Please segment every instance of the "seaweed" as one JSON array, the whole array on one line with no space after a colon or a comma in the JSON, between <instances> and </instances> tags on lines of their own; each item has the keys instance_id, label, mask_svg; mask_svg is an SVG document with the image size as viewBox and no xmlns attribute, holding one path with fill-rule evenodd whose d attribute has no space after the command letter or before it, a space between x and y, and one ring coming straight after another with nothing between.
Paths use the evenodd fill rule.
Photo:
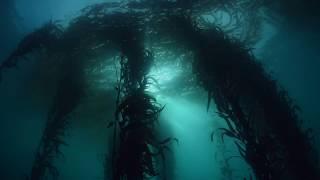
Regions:
<instances>
[{"instance_id":1,"label":"seaweed","mask_svg":"<svg viewBox=\"0 0 320 180\"><path fill-rule=\"evenodd\" d=\"M124 99L124 100L120 105L118 110L121 115L121 121L119 121L120 135L120 143L115 162L115 171L112 179L121 179L125 177L128 179L143 179L147 177L158 176L154 163L154 157L159 155L164 156L164 150L167 148L165 144L171 140L169 138L162 141L157 141L156 135L154 133L154 124L158 119L159 114L163 108L156 104L155 99L149 95L146 94L142 91L137 90Z\"/></svg>"},{"instance_id":2,"label":"seaweed","mask_svg":"<svg viewBox=\"0 0 320 180\"><path fill-rule=\"evenodd\" d=\"M281 179L285 177L300 179L310 179L319 177L318 170L318 165L315 159L311 142L307 137L305 132L300 128L298 115L296 113L296 107L285 91L279 88L275 80L265 73L261 64L258 63L247 49L235 40L230 40L223 32L216 28L208 31L197 30L194 25L188 25L184 27L194 27L196 30L189 30L194 33L196 38L192 38L193 48L196 47L195 51L194 70L201 84L209 93L209 97L214 99L221 117L225 119L228 123L228 129L223 129L225 134L240 141L242 145L236 142L239 149L240 153L244 158L252 167L258 179Z\"/></svg>"},{"instance_id":3,"label":"seaweed","mask_svg":"<svg viewBox=\"0 0 320 180\"><path fill-rule=\"evenodd\" d=\"M176 1L164 0L162 1L130 1L94 4L83 9L81 15L71 21L67 28L62 27L58 22L51 21L44 25L40 28L29 34L21 41L15 51L11 53L9 57L0 65L0 73L5 68L9 68L16 67L19 59L31 53L40 49L46 49L46 53L57 53L67 51L81 53L81 50L88 52L91 48L100 44L109 45L108 40L115 42L120 42L121 37L118 36L125 34L122 30L129 30L122 27L129 25L133 26L132 22L138 22L139 25L149 22L157 26L169 15L176 14L188 14L194 16L200 16L205 13L214 11L223 10L230 14L231 18L236 20L237 27L247 21L249 25L243 32L249 32L244 36L244 41L249 42L255 41L260 26L261 18L254 18L259 17L256 10L259 5L256 1L240 0L234 3L228 0L224 0L210 1L206 0L194 1ZM125 9L128 12L108 12L115 7ZM243 12L252 12L250 15ZM158 27L151 27L153 30ZM240 16L244 16L243 20ZM139 11L144 10L144 12Z\"/></svg>"},{"instance_id":4,"label":"seaweed","mask_svg":"<svg viewBox=\"0 0 320 180\"><path fill-rule=\"evenodd\" d=\"M319 176L318 170L319 166L317 160L316 151L306 133L301 127L299 118L297 114L297 107L289 97L286 91L281 88L274 79L265 72L261 64L258 63L248 48L236 39L229 38L220 28L216 27L209 29L200 29L196 21L184 13L179 15L174 15L166 20L172 30L167 33L174 34L177 40L194 53L193 70L199 81L199 85L208 91L208 95L207 110L210 106L212 98L215 102L220 116L227 121L227 128L221 129L222 136L226 135L235 139L235 143L238 148L241 155L252 168L257 179L282 179L286 178L295 179L317 179Z\"/></svg>"},{"instance_id":5,"label":"seaweed","mask_svg":"<svg viewBox=\"0 0 320 180\"><path fill-rule=\"evenodd\" d=\"M168 149L168 143L176 138L168 138L161 141L156 138L155 127L160 113L164 107L159 104L154 97L146 92L146 88L151 84L154 78L147 75L153 63L153 55L151 51L146 49L144 43L146 36L151 36L156 40L156 44L166 43L172 45L179 44L194 53L193 70L199 82L199 86L203 87L208 93L207 109L208 111L213 99L216 104L219 116L226 120L227 128L220 129L222 138L228 136L233 138L240 154L252 168L257 179L265 180L274 179L319 179L318 164L315 151L307 132L300 127L297 108L284 90L278 85L276 81L265 72L262 65L258 63L248 47L244 44L253 44L259 37L262 18L259 9L265 6L264 2L260 1L241 0L237 1L223 0L175 1L165 0L161 1L133 1L117 3L108 3L96 4L83 9L81 15L70 22L68 26L64 28L55 22L50 22L27 36L21 41L17 48L0 66L0 74L3 69L17 67L18 61L30 54L42 51L50 57L57 57L57 65L62 68L61 80L58 85L57 93L47 119L46 127L37 153L30 179L43 179L49 171L53 177L57 177L58 173L52 162L53 158L60 154L59 147L64 143L63 139L68 123L68 117L80 102L83 92L84 84L83 73L83 60L99 56L98 50L115 49L121 52L120 59L120 76L116 87L117 95L115 118L114 122L107 125L114 128L113 146L111 163L113 179L144 179L158 175L155 160L158 155L165 161L164 151ZM205 12L225 10L231 17L230 24L236 23L229 29L235 33L242 27L245 32L241 42L230 37L222 28L201 20L200 16ZM107 11L115 7L124 8L126 12ZM200 23L205 24L205 28L201 28ZM242 26L243 21L248 23ZM170 39L167 43L168 34Z\"/></svg>"},{"instance_id":6,"label":"seaweed","mask_svg":"<svg viewBox=\"0 0 320 180\"><path fill-rule=\"evenodd\" d=\"M54 48L59 47L57 43L62 33L62 29L58 26L58 24L52 21L50 21L38 29L24 37L19 43L17 47L10 55L8 55L10 56L0 63L0 83L2 79L2 73L4 69L17 68L18 66L18 62L22 60L27 60L27 55L37 52L40 52L41 49L46 49L47 52L52 52Z\"/></svg>"},{"instance_id":7,"label":"seaweed","mask_svg":"<svg viewBox=\"0 0 320 180\"><path fill-rule=\"evenodd\" d=\"M120 76L116 90L117 90L117 109L115 115L114 136L113 153L112 155L113 179L117 180L118 179L144 179L158 175L155 165L155 160L156 156L161 156L163 161L165 160L164 150L168 149L167 145L173 138L168 138L162 141L157 140L155 132L155 125L158 121L159 114L163 109L160 104L157 103L156 99L146 92L146 88L154 78L146 76L149 70L153 60L152 53L144 49L138 38L136 38L137 34L128 33L128 31L125 31L127 36L123 36L125 44L121 44L121 49L123 54L120 61L121 68L120 72ZM119 130L119 142L116 142L117 131L117 127ZM131 32L133 28L132 27L128 27L129 32Z\"/></svg>"},{"instance_id":8,"label":"seaweed","mask_svg":"<svg viewBox=\"0 0 320 180\"><path fill-rule=\"evenodd\" d=\"M53 103L48 113L48 117L42 137L36 155L33 165L30 177L31 180L40 180L50 176L50 175L56 180L58 176L58 171L53 162L54 158L58 157L63 155L59 148L63 145L67 145L63 138L65 137L67 129L69 125L70 114L71 114L81 101L79 100L84 96L83 85L84 87L81 71L79 68L79 64L76 64L71 60L66 61L62 70L64 70L64 75L62 75L56 91L56 95L53 99Z\"/></svg>"}]
</instances>

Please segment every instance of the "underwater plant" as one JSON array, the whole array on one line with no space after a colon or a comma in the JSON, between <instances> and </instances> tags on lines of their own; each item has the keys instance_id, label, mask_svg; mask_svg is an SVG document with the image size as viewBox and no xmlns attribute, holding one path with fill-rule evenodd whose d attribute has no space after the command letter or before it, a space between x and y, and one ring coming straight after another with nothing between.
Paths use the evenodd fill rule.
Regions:
<instances>
[{"instance_id":1,"label":"underwater plant","mask_svg":"<svg viewBox=\"0 0 320 180\"><path fill-rule=\"evenodd\" d=\"M144 179L148 177L153 177L158 175L155 165L155 157L161 155L164 159L164 150L168 148L166 145L169 141L169 139L158 141L154 132L154 127L157 122L159 114L163 108L158 105L153 97L138 89L127 96L119 106L117 110L122 119L118 122L119 126L119 146L115 156L113 179Z\"/></svg>"},{"instance_id":2,"label":"underwater plant","mask_svg":"<svg viewBox=\"0 0 320 180\"><path fill-rule=\"evenodd\" d=\"M82 78L81 69L78 68L79 64L76 64L70 60L64 63L68 63L63 66L64 73L59 81L55 96L49 112L45 127L36 155L33 165L30 177L31 180L39 180L47 178L50 174L53 178L57 179L58 175L58 171L53 164L53 159L62 155L62 153L60 150L61 145L66 145L66 142L62 139L66 136L66 131L70 123L69 124L70 115L75 109L81 101L84 94L83 83L84 83Z\"/></svg>"},{"instance_id":3,"label":"underwater plant","mask_svg":"<svg viewBox=\"0 0 320 180\"><path fill-rule=\"evenodd\" d=\"M179 16L172 19L176 25L177 34L188 43L189 48L195 51L194 67L194 71L200 83L208 92L208 109L212 98L215 101L219 115L227 121L228 129L221 129L224 135L234 138L237 146L241 155L251 166L257 179L281 179L290 177L290 179L311 179L319 177L318 164L315 151L308 136L308 132L300 128L300 121L296 112L297 108L284 90L280 89L276 82L263 70L262 65L257 62L248 49L237 41L229 38L217 27L208 30L204 30L197 27L196 23L190 21L190 17Z\"/></svg>"},{"instance_id":4,"label":"underwater plant","mask_svg":"<svg viewBox=\"0 0 320 180\"><path fill-rule=\"evenodd\" d=\"M110 49L120 52L120 72L116 87L117 95L115 119L111 125L114 129L112 157L111 162L106 157L106 164L111 163L112 170L112 179L117 180L125 179L134 180L142 180L158 175L155 159L159 156L165 161L164 151L168 149L168 143L175 139L170 137L160 141L156 135L156 123L163 108L152 95L148 94L145 89L157 80L147 75L153 63L153 53L145 48L145 40L153 39L155 45L168 47L180 44L185 49L192 52L194 56L192 63L194 73L197 78L199 86L203 87L208 93L207 109L209 109L212 101L216 104L219 116L227 122L227 128L220 128L222 139L225 135L234 139L240 154L251 167L256 178L260 180L283 179L319 179L319 167L315 151L306 131L300 127L300 120L297 114L297 108L287 94L272 77L270 77L245 45L253 43L259 36L259 28L261 24L261 18L258 11L244 12L261 6L261 2L245 0L233 2L224 0L216 1L201 0L197 1L133 1L117 3L105 3L92 5L82 10L82 14L64 27L55 22L50 22L27 36L21 41L17 48L0 66L0 73L6 68L15 67L21 59L29 54L40 52L56 58L56 64L61 70L56 95L47 119L46 126L36 157L30 179L44 179L49 171L54 178L58 175L57 170L53 165L53 158L60 154L59 146L65 143L63 139L68 122L69 115L78 105L83 94L85 83L83 71L86 67L84 61L96 58L105 53L110 53ZM237 33L242 21L248 21L248 26L243 28L248 32L241 41L234 39L218 27L209 23L200 17L204 12L226 10L236 22L230 29ZM109 11L115 7L124 9L129 11ZM108 179L108 170L106 165L105 179ZM99 59L91 63L99 63Z\"/></svg>"},{"instance_id":5,"label":"underwater plant","mask_svg":"<svg viewBox=\"0 0 320 180\"><path fill-rule=\"evenodd\" d=\"M153 56L151 52L144 49L141 39L137 38L138 33L130 33L134 27L128 26L126 36L122 36L125 43L121 44L121 49L123 54L120 59L120 75L116 89L117 91L117 97L114 127L114 136L112 160L112 164L113 170L112 175L112 179L119 180L124 179L141 180L152 177L157 176L158 172L155 165L155 158L160 155L165 162L164 150L168 148L167 144L170 142L171 138L159 141L155 133L155 126L158 122L159 114L163 109L153 96L146 92L146 88L152 83L153 78L147 75L153 62ZM119 132L117 133L117 128Z\"/></svg>"}]
</instances>

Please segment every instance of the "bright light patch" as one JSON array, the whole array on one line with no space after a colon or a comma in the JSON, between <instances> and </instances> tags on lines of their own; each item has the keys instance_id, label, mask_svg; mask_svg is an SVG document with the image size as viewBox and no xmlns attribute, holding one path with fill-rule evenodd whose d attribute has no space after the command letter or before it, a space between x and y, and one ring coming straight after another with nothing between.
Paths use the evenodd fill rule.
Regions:
<instances>
[{"instance_id":1,"label":"bright light patch","mask_svg":"<svg viewBox=\"0 0 320 180\"><path fill-rule=\"evenodd\" d=\"M152 84L148 86L147 91L153 93L158 93L161 89L165 88L166 84L172 82L182 71L180 67L173 65L167 65L159 66L160 65L153 67L148 75L150 78L151 76L153 80L154 78L154 82L152 82Z\"/></svg>"}]
</instances>

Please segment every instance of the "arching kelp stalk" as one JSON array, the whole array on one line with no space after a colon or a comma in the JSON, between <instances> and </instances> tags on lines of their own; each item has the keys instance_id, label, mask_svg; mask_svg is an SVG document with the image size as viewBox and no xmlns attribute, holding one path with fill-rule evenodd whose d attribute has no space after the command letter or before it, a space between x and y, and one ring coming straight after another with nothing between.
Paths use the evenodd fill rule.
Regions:
<instances>
[{"instance_id":1,"label":"arching kelp stalk","mask_svg":"<svg viewBox=\"0 0 320 180\"><path fill-rule=\"evenodd\" d=\"M61 145L66 145L63 139L65 136L67 128L69 124L70 113L72 113L80 102L81 98L83 95L83 81L81 69L78 62L76 62L72 59L66 59L65 63L62 70L63 75L58 83L57 91L55 96L53 100L53 103L48 114L48 117L40 144L38 148L30 177L31 180L40 180L45 179L51 176L56 179L58 176L58 171L53 163L54 158L58 157L62 154L60 149Z\"/></svg>"},{"instance_id":2,"label":"arching kelp stalk","mask_svg":"<svg viewBox=\"0 0 320 180\"><path fill-rule=\"evenodd\" d=\"M301 129L300 121L296 112L297 108L293 104L285 91L279 88L277 84L264 70L251 54L249 50L244 47L238 41L230 39L220 30L216 28L206 30L198 28L196 24L188 17L178 16L170 18L173 26L169 27L175 31L178 38L182 39L187 46L195 52L194 71L200 83L208 92L208 107L209 109L211 97L215 101L220 116L226 120L229 129L222 129L222 136L226 135L230 137L235 138L235 142L242 156L252 168L257 179L269 180L272 179L316 179L319 177L318 164L316 154L308 135L308 132Z\"/></svg>"},{"instance_id":3,"label":"arching kelp stalk","mask_svg":"<svg viewBox=\"0 0 320 180\"><path fill-rule=\"evenodd\" d=\"M79 102L83 90L82 86L84 82L82 71L83 71L82 60L89 55L94 56L97 49L105 51L106 47L120 50L123 54L123 58L121 72L121 96L119 100L120 103L117 112L117 116L122 116L117 123L120 129L119 134L120 138L119 145L115 144L114 159L113 163L114 169L113 174L114 178L119 179L126 177L130 179L137 178L141 179L157 175L155 162L156 156L161 155L163 158L163 151L170 140L169 138L159 142L156 137L154 126L163 107L160 106L152 96L147 94L145 90L152 78L146 77L152 62L152 54L144 48L139 25L137 18L134 13L129 15L124 13L107 14L101 15L101 11L93 9L89 10L81 16L70 22L68 28L64 29L55 24L50 23L29 35L21 42L19 46L1 66L1 68L7 68L14 67L20 59L26 55L38 52L41 48L46 55L56 57L56 63L61 70L62 74L58 83L58 90L51 108L44 133L35 160L31 175L31 179L42 179L48 177L50 172L54 178L59 174L53 164L53 159L60 153L59 148L62 143L64 145L63 138L68 120L68 116L74 109ZM132 150L127 152L127 146Z\"/></svg>"},{"instance_id":4,"label":"arching kelp stalk","mask_svg":"<svg viewBox=\"0 0 320 180\"><path fill-rule=\"evenodd\" d=\"M54 159L62 154L60 150L61 145L66 144L63 139L65 135L67 127L69 123L68 119L71 112L77 107L84 92L84 85L82 61L77 54L71 47L59 46L59 43L65 44L66 40L64 36L62 39L63 32L62 28L57 24L50 22L25 37L19 44L17 48L0 66L0 71L6 68L12 68L17 67L19 61L29 57L36 58L34 55L40 53L52 58L56 61L54 65L59 68L57 76L57 82L51 82L52 84L56 84L56 93L53 98L53 102L48 113L43 134L40 142L29 178L33 180L38 180L45 179L49 177L57 178L58 172L53 163ZM43 59L45 62L47 59Z\"/></svg>"},{"instance_id":5,"label":"arching kelp stalk","mask_svg":"<svg viewBox=\"0 0 320 180\"><path fill-rule=\"evenodd\" d=\"M245 28L243 41L250 42L255 41L261 29L261 19L257 10L263 5L257 0L252 1L248 0L238 0L234 2L222 0L212 1L207 0L191 1L173 1L169 0L157 1L129 1L106 3L95 4L83 9L80 16L72 20L66 28L61 26L56 22L50 22L33 32L27 35L19 44L15 51L4 61L0 65L0 78L5 68L9 68L16 67L18 61L23 58L15 58L20 57L40 49L45 49L49 56L53 56L52 53L56 53L68 51L78 51L82 50L86 52L93 51L96 49L106 48L109 44L107 40L116 41L120 33L114 29L120 20L125 20L139 19L141 24L150 23L149 25L159 21L171 14L186 13L198 18L205 14L212 12L225 11L230 16L230 23L233 22L232 27L226 28L234 34L244 33L238 31L241 25L243 26L245 20L249 24ZM122 9L123 12L113 11L118 8ZM124 24L129 23L126 20ZM80 47L81 45L81 49L76 49Z\"/></svg>"},{"instance_id":6,"label":"arching kelp stalk","mask_svg":"<svg viewBox=\"0 0 320 180\"><path fill-rule=\"evenodd\" d=\"M0 82L1 84L2 73L5 69L16 68L18 67L18 62L20 61L28 58L28 55L31 55L32 53L39 52L39 50L44 49L45 49L47 53L57 52L53 49L59 47L57 43L59 39L62 34L62 30L57 24L53 22L49 22L40 28L29 34L22 39L15 50L9 55L10 56L0 63Z\"/></svg>"},{"instance_id":7,"label":"arching kelp stalk","mask_svg":"<svg viewBox=\"0 0 320 180\"><path fill-rule=\"evenodd\" d=\"M317 159L314 155L314 150L311 145L307 133L301 130L298 117L296 113L296 109L285 91L279 89L275 81L270 78L264 71L261 66L246 49L236 42L231 41L220 32L216 30L203 36L202 40L207 39L206 45L201 47L197 55L195 63L195 68L199 79L203 85L208 91L209 97L214 99L221 116L227 121L228 129L223 129L223 133L233 138L237 139L236 143L242 156L252 167L257 179L282 179L286 178L295 179L310 179L319 177ZM225 47L221 50L218 46Z\"/></svg>"},{"instance_id":8,"label":"arching kelp stalk","mask_svg":"<svg viewBox=\"0 0 320 180\"><path fill-rule=\"evenodd\" d=\"M208 91L208 109L213 98L215 102L220 116L226 120L228 128L221 130L222 136L226 135L235 138L240 153L252 168L257 179L265 180L276 179L319 179L318 167L311 143L306 132L301 129L295 107L285 91L281 90L273 79L266 74L262 67L242 44L229 38L218 28L203 24L204 28L200 28L192 19L199 20L203 12L208 12L211 8L216 11L225 9L238 23L237 12L248 8L254 10L260 8L260 1L240 0L235 3L223 0L215 1L206 0L185 2L181 0L175 1L131 1L127 3L112 3L94 5L84 9L81 16L76 18L65 28L51 22L24 38L16 50L0 66L0 74L3 69L15 67L21 58L34 52L41 52L58 61L54 62L63 72L59 79L57 93L50 111L44 134L39 148L31 175L31 179L41 179L47 176L50 171L52 175L57 176L52 160L58 154L67 123L67 117L76 107L79 102L83 89L82 68L82 60L88 58L92 59L106 52L106 49L119 50L121 54L120 62L121 68L120 78L116 88L118 96L116 116L114 126L115 130L114 147L111 164L112 164L113 179L129 179L138 180L157 175L155 159L157 154L161 156L170 138L158 142L155 133L155 127L159 114L163 108L157 103L156 99L146 92L146 88L152 81L152 77L147 76L149 69L152 64L152 55L144 46L144 35L156 40L155 44L168 48L172 44L172 37L168 39L157 38L163 36L161 28L165 25L166 33L174 34L174 38L179 38L180 42L193 52L195 59L192 64L200 85ZM244 39L252 40L259 33L254 31L246 34ZM108 11L118 6L128 11ZM261 23L256 23L248 29L254 29ZM255 17L250 21L260 21L260 17ZM253 12L244 16L258 15Z\"/></svg>"}]
</instances>

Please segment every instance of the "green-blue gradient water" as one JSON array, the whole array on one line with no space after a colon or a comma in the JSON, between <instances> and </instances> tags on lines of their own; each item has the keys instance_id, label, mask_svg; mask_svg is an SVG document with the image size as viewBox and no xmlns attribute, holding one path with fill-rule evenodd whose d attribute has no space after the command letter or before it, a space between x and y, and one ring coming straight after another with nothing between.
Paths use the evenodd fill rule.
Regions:
<instances>
[{"instance_id":1,"label":"green-blue gradient water","mask_svg":"<svg viewBox=\"0 0 320 180\"><path fill-rule=\"evenodd\" d=\"M207 93L202 89L194 89L179 91L174 90L187 88L183 78L185 73L191 72L174 63L164 64L160 60L168 58L159 56L156 60L158 64L149 72L159 82L159 87L151 87L147 90L166 108L161 113L158 130L160 136L164 138L170 136L178 139L179 143L171 142L170 147L171 151L167 152L167 167L166 171L169 180L228 180L248 178L252 174L252 170L240 156L237 148L231 139L227 137L223 140L215 136L211 140L211 134L219 128L226 127L225 121L217 115L217 110L213 102L209 111L207 111ZM45 121L50 102L50 80L43 80L39 73L37 61L21 61L17 69L8 69L3 72L0 87L0 180L14 180L22 179L30 173L35 154L45 126ZM314 129L316 148L320 149L320 110L319 106L320 98L320 34L315 27L320 28L315 25L308 27L300 17L295 23L283 26L278 26L265 22L259 40L253 47L254 55L262 62L263 66L288 92L296 104L300 106L299 114L303 120L302 127ZM114 116L116 92L110 83L114 82L116 74L110 77L108 74L116 73L111 69L116 66L110 65L103 70L92 74L87 77L95 79L88 89L90 96L86 97L71 117L71 122L69 126L65 140L69 144L61 149L64 156L56 159L54 163L59 171L59 180L84 180L103 179L105 157L111 146L109 139L113 136L111 129L106 128L107 121ZM24 36L50 20L68 21L78 15L80 10L88 5L108 1L98 0L0 0L0 62L6 58ZM99 82L106 79L106 83ZM37 86L40 81L41 87ZM169 49L174 53L174 49Z\"/></svg>"}]
</instances>

